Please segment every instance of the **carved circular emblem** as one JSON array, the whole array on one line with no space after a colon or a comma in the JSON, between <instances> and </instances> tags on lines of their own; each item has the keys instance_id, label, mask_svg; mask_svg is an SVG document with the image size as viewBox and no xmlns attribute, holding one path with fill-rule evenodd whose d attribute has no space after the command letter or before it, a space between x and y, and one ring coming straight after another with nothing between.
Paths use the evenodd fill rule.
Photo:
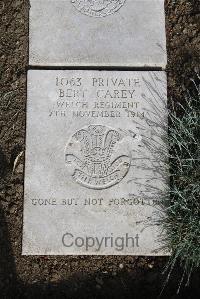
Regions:
<instances>
[{"instance_id":1,"label":"carved circular emblem","mask_svg":"<svg viewBox=\"0 0 200 299\"><path fill-rule=\"evenodd\" d=\"M89 16L98 17L104 17L114 13L118 11L124 4L126 0L71 0L72 3L76 9L77 9L82 13Z\"/></svg>"},{"instance_id":2,"label":"carved circular emblem","mask_svg":"<svg viewBox=\"0 0 200 299\"><path fill-rule=\"evenodd\" d=\"M73 178L76 182L90 189L105 189L119 183L127 174L130 167L131 159L128 155L124 155L121 145L122 145L124 136L116 130L102 125L91 125L81 129L74 134L67 145L65 151L65 163Z\"/></svg>"}]
</instances>

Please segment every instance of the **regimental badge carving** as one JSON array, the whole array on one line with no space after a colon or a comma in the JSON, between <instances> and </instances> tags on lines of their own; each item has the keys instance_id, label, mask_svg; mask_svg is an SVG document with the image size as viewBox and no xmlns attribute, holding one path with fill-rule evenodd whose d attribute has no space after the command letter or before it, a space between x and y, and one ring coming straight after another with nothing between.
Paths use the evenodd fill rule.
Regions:
<instances>
[{"instance_id":1,"label":"regimental badge carving","mask_svg":"<svg viewBox=\"0 0 200 299\"><path fill-rule=\"evenodd\" d=\"M65 163L73 178L76 182L90 189L106 189L119 183L127 174L130 167L131 159L128 155L124 155L122 148L124 135L122 133L112 128L101 125L90 125L90 126L82 128L73 135L66 147L65 154Z\"/></svg>"},{"instance_id":2,"label":"regimental badge carving","mask_svg":"<svg viewBox=\"0 0 200 299\"><path fill-rule=\"evenodd\" d=\"M89 16L98 17L104 17L114 13L118 11L124 4L126 0L71 0L72 3L76 9L77 9L82 13Z\"/></svg>"}]
</instances>

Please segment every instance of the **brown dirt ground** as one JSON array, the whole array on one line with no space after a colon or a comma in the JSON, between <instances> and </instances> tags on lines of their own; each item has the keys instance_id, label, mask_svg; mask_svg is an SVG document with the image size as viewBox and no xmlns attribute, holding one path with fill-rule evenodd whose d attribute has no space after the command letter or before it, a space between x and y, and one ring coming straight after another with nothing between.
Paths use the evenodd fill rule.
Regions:
<instances>
[{"instance_id":1,"label":"brown dirt ground","mask_svg":"<svg viewBox=\"0 0 200 299\"><path fill-rule=\"evenodd\" d=\"M165 278L161 274L167 258L121 257L27 257L21 256L22 213L23 209L23 176L25 141L26 79L26 73L28 66L28 0L0 0L0 7L0 91L1 98L0 105L0 298L63 298L133 298L140 299L145 298L150 299L158 296ZM200 28L200 4L198 0L193 1L179 0L166 0L166 25L168 45L168 87L169 99L173 98L177 101L182 101L185 90L191 87L190 77L195 77L195 73L199 72ZM176 295L177 284L180 277L180 270L177 268L161 298L197 298L199 281L198 276L193 274L190 287L183 289L180 294Z\"/></svg>"}]
</instances>

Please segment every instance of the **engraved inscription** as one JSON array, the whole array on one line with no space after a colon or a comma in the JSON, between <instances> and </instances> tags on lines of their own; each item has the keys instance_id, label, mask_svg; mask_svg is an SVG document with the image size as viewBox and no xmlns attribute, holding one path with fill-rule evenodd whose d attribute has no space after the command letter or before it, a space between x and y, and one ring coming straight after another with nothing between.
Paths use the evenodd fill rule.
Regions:
<instances>
[{"instance_id":1,"label":"engraved inscription","mask_svg":"<svg viewBox=\"0 0 200 299\"><path fill-rule=\"evenodd\" d=\"M82 13L89 16L96 17L104 17L114 13L118 11L124 4L126 0L71 0L71 1L75 8L79 10Z\"/></svg>"},{"instance_id":2,"label":"engraved inscription","mask_svg":"<svg viewBox=\"0 0 200 299\"><path fill-rule=\"evenodd\" d=\"M120 146L118 146L118 150L116 150L117 144L123 143L123 134L114 129L101 125L91 125L81 129L74 134L67 145L65 152L65 162L74 180L78 183L90 189L105 189L119 183L127 174L130 168L131 158L127 155L120 152Z\"/></svg>"}]
</instances>

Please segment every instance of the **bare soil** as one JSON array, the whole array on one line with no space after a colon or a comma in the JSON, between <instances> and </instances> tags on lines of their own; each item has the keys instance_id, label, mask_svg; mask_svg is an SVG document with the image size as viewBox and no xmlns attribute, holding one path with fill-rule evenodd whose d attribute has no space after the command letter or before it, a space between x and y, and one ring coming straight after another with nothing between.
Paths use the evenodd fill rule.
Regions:
<instances>
[{"instance_id":1,"label":"bare soil","mask_svg":"<svg viewBox=\"0 0 200 299\"><path fill-rule=\"evenodd\" d=\"M153 299L157 298L162 288L166 276L161 274L166 263L168 258L120 257L115 256L107 257L43 257L25 257L21 256L24 167L26 103L26 74L28 67L28 15L29 5L28 0L0 0L0 60L1 64L0 71L0 132L0 298L98 298L119 298ZM200 45L200 4L198 0L193 1L185 0L166 0L166 24L168 51L168 89L169 101L173 99L178 102L183 100L184 91L192 88L191 78L195 78L195 74L199 72L200 61L199 57ZM191 279L190 287L183 288L178 296L176 292L181 275L181 271L177 266L161 298L197 298L199 294L199 277L194 274Z\"/></svg>"}]
</instances>

